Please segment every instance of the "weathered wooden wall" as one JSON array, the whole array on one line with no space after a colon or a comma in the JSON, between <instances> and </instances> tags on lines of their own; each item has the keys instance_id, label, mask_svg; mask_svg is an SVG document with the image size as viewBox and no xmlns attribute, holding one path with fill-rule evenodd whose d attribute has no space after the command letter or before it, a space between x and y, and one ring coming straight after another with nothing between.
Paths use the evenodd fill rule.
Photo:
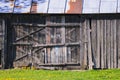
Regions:
<instances>
[{"instance_id":1,"label":"weathered wooden wall","mask_svg":"<svg viewBox=\"0 0 120 80\"><path fill-rule=\"evenodd\" d=\"M22 66L34 65L38 67L48 66L46 67L48 68L52 66L52 69L57 69L62 67L62 68L67 65L79 65L78 68L80 69L79 59L80 55L79 51L80 51L80 30L80 23L74 24L76 23L71 24L69 18L68 21L66 21L64 16L48 16L50 17L45 18L47 17L37 19L38 21L38 23L26 22L21 22L19 19L18 22L13 23L13 28L15 32L13 35L15 35L15 39L13 43L13 46L16 46L16 50L14 64L15 67ZM79 18L78 19L79 21Z\"/></svg>"},{"instance_id":2,"label":"weathered wooden wall","mask_svg":"<svg viewBox=\"0 0 120 80\"><path fill-rule=\"evenodd\" d=\"M94 67L97 68L119 68L119 36L120 38L119 33L120 35L119 31L119 27L120 27L119 23L119 19L105 19L101 20L92 20L91 23L91 38L93 55L93 59Z\"/></svg>"},{"instance_id":3,"label":"weathered wooden wall","mask_svg":"<svg viewBox=\"0 0 120 80\"><path fill-rule=\"evenodd\" d=\"M77 15L15 15L11 21L11 30L8 30L9 33L8 36L11 34L13 36L9 37L10 42L8 42L8 47L9 50L7 54L8 54L13 57L6 57L9 59L13 59L13 67L29 66L33 66L41 68L52 69L93 69L93 68L97 69L101 69L120 68L120 48L119 50L120 44L120 19L119 17L109 16L102 16L97 15L93 17L90 15L91 16ZM10 49L9 47L10 45L11 47Z\"/></svg>"}]
</instances>

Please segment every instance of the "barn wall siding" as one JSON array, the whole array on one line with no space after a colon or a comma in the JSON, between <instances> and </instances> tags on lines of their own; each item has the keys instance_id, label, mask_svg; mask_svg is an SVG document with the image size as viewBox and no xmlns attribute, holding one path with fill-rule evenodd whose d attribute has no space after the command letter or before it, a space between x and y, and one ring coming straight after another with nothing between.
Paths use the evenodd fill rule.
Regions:
<instances>
[{"instance_id":1,"label":"barn wall siding","mask_svg":"<svg viewBox=\"0 0 120 80\"><path fill-rule=\"evenodd\" d=\"M97 15L96 16L74 15L30 15L32 16L26 15L13 15L12 21L11 19L8 24L6 20L7 32L7 41L8 39L6 50L7 48L6 63L5 61L6 66L12 67L33 66L37 68L52 69L105 69L116 68L120 68L120 48L119 50L120 44L119 40L120 36L120 27L119 22L120 24L120 18L115 16L116 15L104 16L106 15L101 16ZM4 27L3 24L2 27ZM11 35L13 36L8 36Z\"/></svg>"}]
</instances>

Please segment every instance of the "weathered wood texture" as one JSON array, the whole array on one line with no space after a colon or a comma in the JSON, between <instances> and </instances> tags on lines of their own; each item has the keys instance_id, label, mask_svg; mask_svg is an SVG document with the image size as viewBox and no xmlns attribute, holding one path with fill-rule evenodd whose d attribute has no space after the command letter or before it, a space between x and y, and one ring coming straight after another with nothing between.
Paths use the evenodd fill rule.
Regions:
<instances>
[{"instance_id":1,"label":"weathered wood texture","mask_svg":"<svg viewBox=\"0 0 120 80\"><path fill-rule=\"evenodd\" d=\"M70 63L78 64L80 60L80 40L79 42L80 38L79 36L80 34L80 25L75 25L71 26L67 25L62 25L58 27L59 26L49 26L49 25L45 27L41 30L40 29L44 26L40 27L34 27L27 25L28 26L20 25L14 25L13 23L16 33L16 39L13 45L16 46L16 56L14 62L14 67L25 66L29 66L27 65L31 64L35 66L40 67L40 65L47 64L72 64ZM51 16L46 18L46 24L54 23L65 24L65 19L64 15L63 17L57 16L59 17L53 16ZM47 67L50 69L61 69L61 66L57 67L56 66L52 67ZM80 70L80 65L78 67ZM31 44L32 45L27 45L27 44ZM68 67L71 68L73 67ZM72 66L74 66L73 64Z\"/></svg>"},{"instance_id":2,"label":"weathered wood texture","mask_svg":"<svg viewBox=\"0 0 120 80\"><path fill-rule=\"evenodd\" d=\"M3 45L3 31L2 20L0 20L0 64L1 66L1 62L2 60L1 61L2 54L1 50Z\"/></svg>"},{"instance_id":3,"label":"weathered wood texture","mask_svg":"<svg viewBox=\"0 0 120 80\"><path fill-rule=\"evenodd\" d=\"M81 69L94 69L92 68L100 69L109 68L107 69L114 68L120 68L120 21L119 19L115 19L103 18L105 19L80 18L79 16L75 16L71 15L72 16L66 16L50 15L45 17L39 18L35 18L38 20L36 24L33 19L33 22L29 21L26 20L30 18L25 17L25 21L21 18L16 21L12 22L17 24L12 24L13 27L15 32L14 33L15 37L14 41L12 45L13 46L15 47L15 52L14 67L25 66L33 66L42 68L45 67L48 69L76 69L74 68ZM21 23L23 24L18 24ZM50 25L53 24L55 25Z\"/></svg>"},{"instance_id":4,"label":"weathered wood texture","mask_svg":"<svg viewBox=\"0 0 120 80\"><path fill-rule=\"evenodd\" d=\"M100 69L107 68L117 68L119 65L119 36L120 38L119 33L120 35L119 30L120 25L119 24L119 20L111 19L103 19L105 20L99 19L101 20L97 19L99 20L95 19L97 20L92 20L91 23L92 32L91 30L92 38L92 44L93 56L94 68L102 68Z\"/></svg>"}]
</instances>

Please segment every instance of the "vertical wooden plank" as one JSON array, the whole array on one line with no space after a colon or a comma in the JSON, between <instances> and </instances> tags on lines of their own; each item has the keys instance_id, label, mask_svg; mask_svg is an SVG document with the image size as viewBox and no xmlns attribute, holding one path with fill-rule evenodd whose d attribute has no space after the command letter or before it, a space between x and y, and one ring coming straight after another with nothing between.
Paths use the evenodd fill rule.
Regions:
<instances>
[{"instance_id":1,"label":"vertical wooden plank","mask_svg":"<svg viewBox=\"0 0 120 80\"><path fill-rule=\"evenodd\" d=\"M107 56L106 54L107 58L107 68L110 69L110 52L111 54L110 49L110 41L111 43L110 38L110 28L111 28L110 24L110 20L107 20L107 24L106 22L107 26L107 36L106 34L107 40Z\"/></svg>"},{"instance_id":2,"label":"vertical wooden plank","mask_svg":"<svg viewBox=\"0 0 120 80\"><path fill-rule=\"evenodd\" d=\"M86 24L87 29L87 33L88 41L88 66L89 70L91 70L93 66L92 57L91 44L91 38L90 25L88 19L87 22L87 26Z\"/></svg>"},{"instance_id":3,"label":"vertical wooden plank","mask_svg":"<svg viewBox=\"0 0 120 80\"><path fill-rule=\"evenodd\" d=\"M117 25L118 25L117 28L117 37L118 41L116 42L118 42L117 47L118 45L118 53L117 57L118 61L117 60L118 64L119 65L117 65L119 69L120 67L120 20L118 20Z\"/></svg>"},{"instance_id":4,"label":"vertical wooden plank","mask_svg":"<svg viewBox=\"0 0 120 80\"><path fill-rule=\"evenodd\" d=\"M103 56L104 58L103 53L104 55L103 49L104 51L103 44L103 20L100 20L101 28L100 26L100 31L101 35L100 33L101 45L101 67L103 70L104 66L104 60Z\"/></svg>"},{"instance_id":5,"label":"vertical wooden plank","mask_svg":"<svg viewBox=\"0 0 120 80\"><path fill-rule=\"evenodd\" d=\"M62 51L63 53L63 48L61 46L60 48L60 63L63 63L63 56L62 53L63 55Z\"/></svg>"},{"instance_id":6,"label":"vertical wooden plank","mask_svg":"<svg viewBox=\"0 0 120 80\"><path fill-rule=\"evenodd\" d=\"M66 32L65 31L65 26L62 26L61 30L62 34L61 32L62 36L62 44L65 44L66 40L65 39L66 34L65 36ZM67 50L65 46L63 48L63 53L61 53L65 55L63 55L64 57L64 61L62 62L67 63ZM64 23L65 23L65 16L62 16L62 18L61 22Z\"/></svg>"},{"instance_id":7,"label":"vertical wooden plank","mask_svg":"<svg viewBox=\"0 0 120 80\"><path fill-rule=\"evenodd\" d=\"M71 61L71 48L69 47L67 47L67 55L68 59L67 57L69 64Z\"/></svg>"},{"instance_id":8,"label":"vertical wooden plank","mask_svg":"<svg viewBox=\"0 0 120 80\"><path fill-rule=\"evenodd\" d=\"M2 24L1 23L2 21L0 19L0 36L1 34L0 41L0 69L2 66L1 62L2 63L1 59L2 57L1 52L2 54L2 49L1 51L2 47L2 40L3 42L2 37L2 33L3 35L2 28Z\"/></svg>"},{"instance_id":9,"label":"vertical wooden plank","mask_svg":"<svg viewBox=\"0 0 120 80\"><path fill-rule=\"evenodd\" d=\"M55 57L54 54L55 56L54 52L55 54L54 50L55 51L53 47L50 52L52 53L50 53L51 57L51 63L55 63Z\"/></svg>"},{"instance_id":10,"label":"vertical wooden plank","mask_svg":"<svg viewBox=\"0 0 120 80\"><path fill-rule=\"evenodd\" d=\"M51 36L50 32L50 28L48 27L46 27L46 44L50 44L51 37L49 36ZM47 48L47 59L48 61L46 62L50 63L51 59L50 55L51 57L50 52L50 48ZM50 22L50 16L47 16L46 19L46 24L49 24Z\"/></svg>"},{"instance_id":11,"label":"vertical wooden plank","mask_svg":"<svg viewBox=\"0 0 120 80\"><path fill-rule=\"evenodd\" d=\"M114 59L113 61L114 55L113 57L114 53L114 49L113 40L114 36L113 38L114 25L114 20L112 20L110 21L111 25L111 29L110 33L111 31L110 35L111 39L110 37L111 43L110 42L111 47L110 52L111 52L110 57L110 65L112 69L113 67L113 63Z\"/></svg>"},{"instance_id":12,"label":"vertical wooden plank","mask_svg":"<svg viewBox=\"0 0 120 80\"><path fill-rule=\"evenodd\" d=\"M86 19L83 26L84 31L83 29L84 33L83 31L84 41L83 39L84 43L84 53L83 51L84 57L83 55L84 58L83 63L83 67L86 68L87 66L87 29L86 25L87 27L86 23L87 25L86 21L87 23Z\"/></svg>"},{"instance_id":13,"label":"vertical wooden plank","mask_svg":"<svg viewBox=\"0 0 120 80\"><path fill-rule=\"evenodd\" d=\"M100 20L97 20L97 49L96 53L97 52L96 56L97 60L96 58L96 65L97 63L96 68L100 68Z\"/></svg>"},{"instance_id":14,"label":"vertical wooden plank","mask_svg":"<svg viewBox=\"0 0 120 80\"><path fill-rule=\"evenodd\" d=\"M47 62L47 48L45 48L44 53L44 64L48 63Z\"/></svg>"},{"instance_id":15,"label":"vertical wooden plank","mask_svg":"<svg viewBox=\"0 0 120 80\"><path fill-rule=\"evenodd\" d=\"M96 55L97 51L96 52L97 48L97 37L96 39L97 35L97 21L96 20L92 20L91 23L91 29L92 27L91 32L92 36L90 37L92 37L92 41L90 42L92 42L92 46L93 58L94 68L97 68L97 57L96 59L97 53Z\"/></svg>"},{"instance_id":16,"label":"vertical wooden plank","mask_svg":"<svg viewBox=\"0 0 120 80\"><path fill-rule=\"evenodd\" d=\"M117 68L117 43L116 45L117 39L116 40L117 33L116 35L117 31L116 29L117 25L116 26L117 23L115 19L114 21L114 26L113 31L114 35L113 33L114 37L113 41L114 45L114 50L113 55L114 53L114 59L113 64L114 62L114 68Z\"/></svg>"},{"instance_id":17,"label":"vertical wooden plank","mask_svg":"<svg viewBox=\"0 0 120 80\"><path fill-rule=\"evenodd\" d=\"M104 55L103 53L104 59L104 68L107 68L107 64L106 60L107 54L106 56L106 51L107 47L106 49L107 43L106 39L107 41L106 36L106 31L107 27L106 24L106 20L102 20L104 21L103 25L104 25L103 29L103 33L104 37L103 35L104 42L102 43L104 43L103 47L103 51Z\"/></svg>"},{"instance_id":18,"label":"vertical wooden plank","mask_svg":"<svg viewBox=\"0 0 120 80\"><path fill-rule=\"evenodd\" d=\"M2 23L2 30L3 28L2 32L4 37L3 36L3 40L2 44L3 42L2 48L2 52L1 56L2 60L1 58L2 64L2 69L5 69L5 63L7 54L6 56L6 49L5 51L6 47L6 38L5 40L6 33L5 35L6 30L4 29L6 29L5 24L5 20L3 18Z\"/></svg>"},{"instance_id":19,"label":"vertical wooden plank","mask_svg":"<svg viewBox=\"0 0 120 80\"><path fill-rule=\"evenodd\" d=\"M83 63L82 65L83 59L83 22L81 22L80 25L80 64L82 67Z\"/></svg>"}]
</instances>

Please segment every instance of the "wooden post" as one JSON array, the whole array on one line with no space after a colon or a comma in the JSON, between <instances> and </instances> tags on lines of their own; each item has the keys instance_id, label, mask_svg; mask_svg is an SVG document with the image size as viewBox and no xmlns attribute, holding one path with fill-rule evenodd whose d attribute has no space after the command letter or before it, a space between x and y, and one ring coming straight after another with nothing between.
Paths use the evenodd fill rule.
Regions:
<instances>
[{"instance_id":1,"label":"wooden post","mask_svg":"<svg viewBox=\"0 0 120 80\"><path fill-rule=\"evenodd\" d=\"M62 26L61 31L62 29L62 44L65 44L66 40L64 39L66 38L65 35L66 37L65 32L65 26ZM63 52L65 60L64 62L67 63L67 48L65 47L63 47ZM62 23L65 23L65 16L62 16Z\"/></svg>"},{"instance_id":2,"label":"wooden post","mask_svg":"<svg viewBox=\"0 0 120 80\"><path fill-rule=\"evenodd\" d=\"M97 48L97 37L96 39L97 35L97 21L96 20L92 20L91 23L91 29L92 27L91 32L92 37L91 35L92 38L91 41L92 39L91 43L92 41L92 46L93 58L94 68L96 68L97 64L97 60L96 55L97 57L97 50L96 52Z\"/></svg>"},{"instance_id":3,"label":"wooden post","mask_svg":"<svg viewBox=\"0 0 120 80\"><path fill-rule=\"evenodd\" d=\"M103 70L104 66L104 55L103 57L104 51L103 53L104 50L103 45L104 45L103 41L104 43L103 38L104 35L102 34L104 34L103 29L104 31L103 26L104 28L103 21L105 20L100 20L101 24L100 22L101 26L100 31L101 35L100 33L101 45L101 67Z\"/></svg>"},{"instance_id":4,"label":"wooden post","mask_svg":"<svg viewBox=\"0 0 120 80\"><path fill-rule=\"evenodd\" d=\"M110 67L113 68L113 63L114 65L113 61L114 63L114 46L113 42L114 36L113 38L114 32L114 26L115 28L114 24L114 20L112 20L110 21L111 25L111 33L110 37L111 35L110 41L111 39L111 45L110 43L111 47L110 52L111 52L110 57Z\"/></svg>"},{"instance_id":5,"label":"wooden post","mask_svg":"<svg viewBox=\"0 0 120 80\"><path fill-rule=\"evenodd\" d=\"M97 63L96 68L100 68L100 20L97 20L97 51L96 56L97 54L96 59L97 57L96 63L96 65Z\"/></svg>"},{"instance_id":6,"label":"wooden post","mask_svg":"<svg viewBox=\"0 0 120 80\"><path fill-rule=\"evenodd\" d=\"M85 20L83 28L84 30L83 34L84 36L84 41L83 39L84 43L84 53L83 51L84 56L82 57L84 57L83 62L83 67L84 69L87 68L87 29L86 24L87 24Z\"/></svg>"},{"instance_id":7,"label":"wooden post","mask_svg":"<svg viewBox=\"0 0 120 80\"><path fill-rule=\"evenodd\" d=\"M50 28L46 27L46 44L50 44L51 37L50 36ZM47 48L47 49L46 53L47 51L46 56L46 62L49 63L50 63L51 59L50 61L50 48ZM46 20L46 24L49 24L50 22L50 16L47 16Z\"/></svg>"},{"instance_id":8,"label":"wooden post","mask_svg":"<svg viewBox=\"0 0 120 80\"><path fill-rule=\"evenodd\" d=\"M118 61L117 60L118 64L117 67L120 68L120 23L119 25L120 21L119 19L117 25L118 25L117 28L117 34L118 42L117 40L118 44L118 53L117 57Z\"/></svg>"},{"instance_id":9,"label":"wooden post","mask_svg":"<svg viewBox=\"0 0 120 80\"><path fill-rule=\"evenodd\" d=\"M107 20L107 24L106 22L107 26L107 36L106 34L107 40L107 44L106 42L107 46L107 68L111 69L110 68L110 53L111 55L110 48L110 31L111 25L110 24L110 20Z\"/></svg>"},{"instance_id":10,"label":"wooden post","mask_svg":"<svg viewBox=\"0 0 120 80\"><path fill-rule=\"evenodd\" d=\"M104 50L103 48L103 54L104 52L103 56L104 60L103 58L104 62L104 68L107 68L107 64L106 59L107 55L106 54L106 48L107 50L106 45L107 45L106 42L107 42L106 39L107 41L106 36L106 26L107 28L106 24L106 20L104 20L103 25L104 26L103 29L103 41L104 45L103 46Z\"/></svg>"},{"instance_id":11,"label":"wooden post","mask_svg":"<svg viewBox=\"0 0 120 80\"><path fill-rule=\"evenodd\" d=\"M83 55L84 57L83 50L83 25L82 24L84 23L81 23L80 28L80 64L81 68L83 65L83 58L84 60Z\"/></svg>"},{"instance_id":12,"label":"wooden post","mask_svg":"<svg viewBox=\"0 0 120 80\"><path fill-rule=\"evenodd\" d=\"M5 65L6 60L6 56L7 54L6 53L7 49L6 51L7 47L6 45L7 43L7 38L6 40L7 36L6 33L7 29L5 25L5 20L3 18L2 23L3 35L3 40L2 44L3 42L2 47L2 52L1 56L2 64L2 69L6 69L5 68L6 63Z\"/></svg>"},{"instance_id":13,"label":"wooden post","mask_svg":"<svg viewBox=\"0 0 120 80\"><path fill-rule=\"evenodd\" d=\"M92 50L91 45L91 38L90 25L88 19L87 21L87 25L86 23L87 31L88 43L88 66L89 70L92 70L93 63L92 60L92 53L91 48Z\"/></svg>"},{"instance_id":14,"label":"wooden post","mask_svg":"<svg viewBox=\"0 0 120 80\"><path fill-rule=\"evenodd\" d=\"M114 56L114 58L113 65L114 63L114 68L117 68L117 43L116 45L117 39L116 40L117 33L116 35L117 31L116 29L117 27L116 23L117 24L116 20L115 19L114 22L114 26L113 31L114 35L113 33L114 37L113 42L114 46L113 44L114 48L114 53L113 51Z\"/></svg>"}]
</instances>

